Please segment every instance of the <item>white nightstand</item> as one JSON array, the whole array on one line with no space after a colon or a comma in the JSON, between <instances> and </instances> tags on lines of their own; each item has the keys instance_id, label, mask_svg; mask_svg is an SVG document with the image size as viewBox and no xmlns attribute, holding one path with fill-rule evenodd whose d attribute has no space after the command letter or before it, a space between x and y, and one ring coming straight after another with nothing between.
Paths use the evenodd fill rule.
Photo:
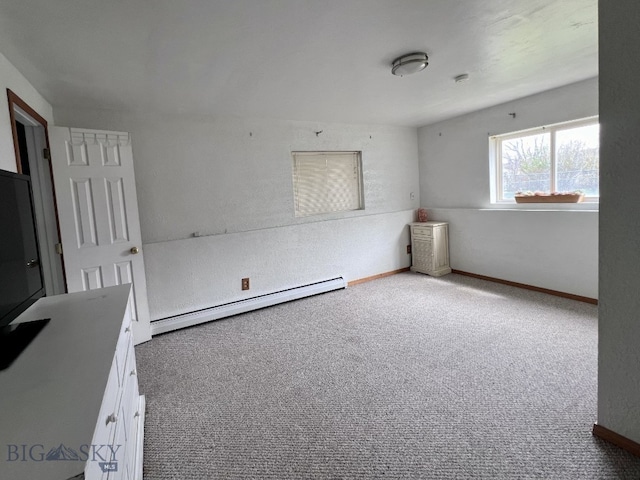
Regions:
<instances>
[{"instance_id":1,"label":"white nightstand","mask_svg":"<svg viewBox=\"0 0 640 480\"><path fill-rule=\"evenodd\" d=\"M449 261L448 232L448 223L442 222L428 221L430 222L415 222L410 224L412 249L412 262L411 271L423 273L433 276L440 276L451 273Z\"/></svg>"}]
</instances>

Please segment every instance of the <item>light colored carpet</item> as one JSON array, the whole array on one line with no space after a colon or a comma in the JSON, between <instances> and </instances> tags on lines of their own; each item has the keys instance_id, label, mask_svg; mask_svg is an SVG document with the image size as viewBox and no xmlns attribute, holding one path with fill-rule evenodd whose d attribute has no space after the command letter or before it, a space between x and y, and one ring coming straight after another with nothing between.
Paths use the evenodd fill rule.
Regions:
<instances>
[{"instance_id":1,"label":"light colored carpet","mask_svg":"<svg viewBox=\"0 0 640 480\"><path fill-rule=\"evenodd\" d=\"M640 460L590 435L596 416L597 307L452 274L438 279L419 274L405 273L337 291L162 335L136 348L142 393L147 399L144 470L146 479L454 479L639 479Z\"/></svg>"}]
</instances>

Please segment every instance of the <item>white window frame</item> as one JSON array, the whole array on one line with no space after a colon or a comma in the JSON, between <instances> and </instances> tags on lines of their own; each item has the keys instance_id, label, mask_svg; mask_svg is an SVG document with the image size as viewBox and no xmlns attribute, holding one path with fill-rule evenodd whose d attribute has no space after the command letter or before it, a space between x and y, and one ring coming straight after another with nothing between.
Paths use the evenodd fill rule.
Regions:
<instances>
[{"instance_id":1,"label":"white window frame","mask_svg":"<svg viewBox=\"0 0 640 480\"><path fill-rule=\"evenodd\" d=\"M296 217L302 217L360 210L364 210L362 163L362 151L292 151L293 167L294 211ZM302 160L318 162L318 168L306 172L299 167ZM338 194L341 187L345 188L343 197L349 201L336 201L336 189Z\"/></svg>"},{"instance_id":2,"label":"white window frame","mask_svg":"<svg viewBox=\"0 0 640 480\"><path fill-rule=\"evenodd\" d=\"M501 149L503 141L510 140L516 138L543 133L550 133L550 151L551 157L550 180L550 185L551 191L556 191L556 182L555 133L559 131L597 124L600 121L598 115L577 120L523 130L497 135L490 137L490 156L492 160L491 170L492 182L492 203L505 204L511 204L515 203L515 199L503 199L502 172L502 153ZM584 196L584 202L599 203L599 196Z\"/></svg>"}]
</instances>

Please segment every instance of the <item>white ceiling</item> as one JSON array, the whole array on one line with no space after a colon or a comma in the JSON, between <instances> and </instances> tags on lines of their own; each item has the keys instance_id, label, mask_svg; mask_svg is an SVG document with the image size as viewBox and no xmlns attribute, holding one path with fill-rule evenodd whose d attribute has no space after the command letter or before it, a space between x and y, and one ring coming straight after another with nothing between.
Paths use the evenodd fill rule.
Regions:
<instances>
[{"instance_id":1,"label":"white ceiling","mask_svg":"<svg viewBox=\"0 0 640 480\"><path fill-rule=\"evenodd\" d=\"M228 115L352 123L369 123L419 126L598 75L597 40L597 0L81 0L3 0L0 4L0 50L54 106L66 106L199 115ZM414 51L426 51L431 63L422 73L400 78L389 73L393 58ZM455 84L454 76L468 72L468 82Z\"/></svg>"}]
</instances>

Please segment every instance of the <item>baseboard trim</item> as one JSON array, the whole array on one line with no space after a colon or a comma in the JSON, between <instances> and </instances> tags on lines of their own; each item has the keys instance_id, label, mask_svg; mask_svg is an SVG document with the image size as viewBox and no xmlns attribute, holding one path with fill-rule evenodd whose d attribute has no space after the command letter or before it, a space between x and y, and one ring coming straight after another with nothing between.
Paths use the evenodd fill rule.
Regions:
<instances>
[{"instance_id":1,"label":"baseboard trim","mask_svg":"<svg viewBox=\"0 0 640 480\"><path fill-rule=\"evenodd\" d=\"M396 270L375 275L351 281L348 282L348 286L351 286L359 284L390 276L400 273L409 271L409 267Z\"/></svg>"},{"instance_id":2,"label":"baseboard trim","mask_svg":"<svg viewBox=\"0 0 640 480\"><path fill-rule=\"evenodd\" d=\"M223 304L162 319L151 321L151 332L152 336L208 322L286 302L339 289L344 289L347 285L343 277L338 277L330 279L244 299Z\"/></svg>"},{"instance_id":3,"label":"baseboard trim","mask_svg":"<svg viewBox=\"0 0 640 480\"><path fill-rule=\"evenodd\" d=\"M640 444L609 429L595 423L592 431L593 435L614 445L636 456L640 457Z\"/></svg>"},{"instance_id":4,"label":"baseboard trim","mask_svg":"<svg viewBox=\"0 0 640 480\"><path fill-rule=\"evenodd\" d=\"M451 272L454 273L480 279L493 282L525 289L556 296L596 305L598 304L598 300L593 298L581 296L577 295L525 284L477 274L454 269Z\"/></svg>"}]
</instances>

